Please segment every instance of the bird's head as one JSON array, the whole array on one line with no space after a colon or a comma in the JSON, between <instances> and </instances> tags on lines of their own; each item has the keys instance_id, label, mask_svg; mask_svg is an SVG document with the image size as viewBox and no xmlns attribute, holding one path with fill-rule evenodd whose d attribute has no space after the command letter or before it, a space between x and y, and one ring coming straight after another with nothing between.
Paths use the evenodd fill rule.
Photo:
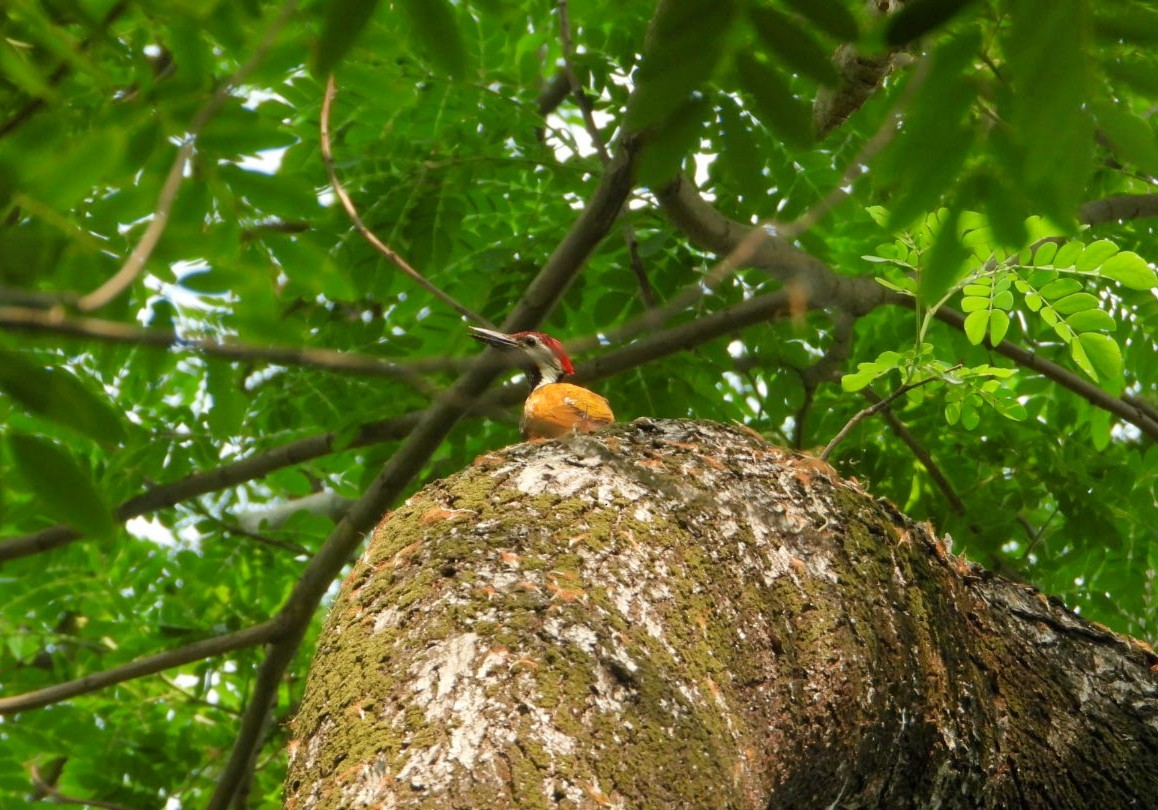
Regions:
<instances>
[{"instance_id":1,"label":"bird's head","mask_svg":"<svg viewBox=\"0 0 1158 810\"><path fill-rule=\"evenodd\" d=\"M521 363L526 369L532 388L560 381L565 376L574 374L574 368L561 343L549 335L539 332L527 331L508 334L473 326L469 328L471 337L492 346L508 350L516 350L524 357Z\"/></svg>"}]
</instances>

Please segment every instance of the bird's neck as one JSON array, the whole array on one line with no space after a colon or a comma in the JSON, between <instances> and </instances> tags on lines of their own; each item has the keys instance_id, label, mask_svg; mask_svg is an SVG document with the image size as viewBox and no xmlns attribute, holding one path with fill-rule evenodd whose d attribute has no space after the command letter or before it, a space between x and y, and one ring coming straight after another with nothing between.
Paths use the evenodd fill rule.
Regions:
<instances>
[{"instance_id":1,"label":"bird's neck","mask_svg":"<svg viewBox=\"0 0 1158 810\"><path fill-rule=\"evenodd\" d=\"M564 375L562 370L554 366L540 365L536 365L528 370L527 374L532 391L544 386L559 382Z\"/></svg>"}]
</instances>

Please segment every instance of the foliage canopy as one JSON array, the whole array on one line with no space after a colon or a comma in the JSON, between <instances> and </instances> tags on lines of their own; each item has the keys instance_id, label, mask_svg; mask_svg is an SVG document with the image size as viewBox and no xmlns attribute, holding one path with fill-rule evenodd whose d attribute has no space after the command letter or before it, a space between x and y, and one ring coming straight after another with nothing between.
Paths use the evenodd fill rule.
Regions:
<instances>
[{"instance_id":1,"label":"foliage canopy","mask_svg":"<svg viewBox=\"0 0 1158 810\"><path fill-rule=\"evenodd\" d=\"M216 788L250 695L273 673L273 722L259 725L255 777L229 785L255 806L278 803L286 729L309 656L259 670L266 642L298 644L283 628L237 637L278 614L332 533L333 521L308 511L262 527L251 513L324 490L359 499L472 354L462 314L409 279L354 229L329 180L318 131L327 74L339 87L329 119L335 171L368 228L450 298L500 323L560 248L602 180L624 164L634 181L609 232L559 298L543 328L579 347L578 363L626 420L643 415L737 420L788 446L821 448L869 402L906 388L888 412L857 424L832 459L904 510L948 530L973 559L1063 597L1074 608L1125 633L1155 637L1158 463L1158 299L1154 296L1158 206L1158 14L1147 2L914 1L882 17L844 0L661 0L656 4L478 0L159 2L19 0L6 8L0 66L0 688L15 696L217 636L234 640L220 650L0 721L0 794L79 796L132 806L201 807ZM400 479L408 492L517 437L514 419L470 418L414 462L422 472ZM757 222L772 234L760 248L740 239Z\"/></svg>"}]
</instances>

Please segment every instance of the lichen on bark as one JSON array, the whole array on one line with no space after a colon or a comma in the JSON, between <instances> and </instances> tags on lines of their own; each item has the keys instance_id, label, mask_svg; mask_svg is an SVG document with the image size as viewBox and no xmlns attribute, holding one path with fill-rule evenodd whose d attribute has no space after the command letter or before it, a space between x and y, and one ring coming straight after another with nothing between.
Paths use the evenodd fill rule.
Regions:
<instances>
[{"instance_id":1,"label":"lichen on bark","mask_svg":"<svg viewBox=\"0 0 1158 810\"><path fill-rule=\"evenodd\" d=\"M506 448L421 491L381 522L329 614L298 718L286 788L286 807L513 808L763 808L771 806L1064 806L1091 783L1118 800L1158 795L1158 682L1148 650L1086 623L1035 592L996 578L952 556L942 540L816 460L777 449L745 430L706 422L641 420L592 435ZM1096 687L1112 677L1112 695Z\"/></svg>"}]
</instances>

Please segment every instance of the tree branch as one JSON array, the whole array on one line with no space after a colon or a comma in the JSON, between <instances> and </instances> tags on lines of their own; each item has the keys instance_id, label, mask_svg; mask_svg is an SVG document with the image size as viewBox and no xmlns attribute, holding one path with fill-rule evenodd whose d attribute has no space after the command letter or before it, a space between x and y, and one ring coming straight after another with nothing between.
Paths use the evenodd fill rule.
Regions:
<instances>
[{"instance_id":1,"label":"tree branch","mask_svg":"<svg viewBox=\"0 0 1158 810\"><path fill-rule=\"evenodd\" d=\"M298 0L288 0L268 28L250 58L219 86L207 103L197 112L161 189L151 220L137 245L116 274L94 291L82 297L76 304L80 311L92 311L105 306L128 288L142 271L148 259L164 232L197 138L203 128L224 103L234 88L240 85L262 61L279 33L296 9Z\"/></svg>"},{"instance_id":2,"label":"tree branch","mask_svg":"<svg viewBox=\"0 0 1158 810\"><path fill-rule=\"evenodd\" d=\"M349 442L337 447L338 432L329 432L301 439L248 457L209 471L196 473L178 481L154 487L118 506L114 513L120 521L173 506L184 501L260 478L277 470L303 463L335 452L399 440L405 437L425 415L428 408L361 426ZM603 379L732 333L739 329L786 315L790 309L790 298L783 290L755 297L662 332L655 332L583 364L575 378L579 383ZM46 552L68 544L82 537L81 533L63 523L32 533L0 541L0 561ZM479 399L471 413L479 413L516 404L526 396L522 385L509 385L490 392Z\"/></svg>"},{"instance_id":3,"label":"tree branch","mask_svg":"<svg viewBox=\"0 0 1158 810\"><path fill-rule=\"evenodd\" d=\"M296 653L313 614L329 586L363 538L419 472L456 423L498 375L500 368L491 357L498 349L487 349L460 377L453 387L430 406L360 499L355 502L308 565L278 615L288 632L272 646L258 671L257 680L228 761L219 778L217 787L207 806L208 810L227 810L239 785L243 783L281 678ZM633 165L631 144L623 144L602 176L587 205L503 324L503 332L535 327L549 313L614 222L632 188Z\"/></svg>"},{"instance_id":4,"label":"tree branch","mask_svg":"<svg viewBox=\"0 0 1158 810\"><path fill-rule=\"evenodd\" d=\"M87 799L71 796L63 793L43 778L36 764L29 764L29 771L33 785L45 795L52 799L53 803L80 805L87 807L103 808L103 810L134 810L125 805L94 799Z\"/></svg>"},{"instance_id":5,"label":"tree branch","mask_svg":"<svg viewBox=\"0 0 1158 810\"><path fill-rule=\"evenodd\" d=\"M1020 366L1037 372L1084 398L1093 405L1109 412L1133 424L1152 439L1158 439L1158 421L1153 420L1142 408L1133 406L1121 398L1113 396L1093 383L1055 363L1005 340L993 347L986 338L986 344L998 353L1011 359ZM935 314L935 318L963 331L965 318L963 314L947 307L941 307ZM913 299L899 296L911 307Z\"/></svg>"},{"instance_id":6,"label":"tree branch","mask_svg":"<svg viewBox=\"0 0 1158 810\"><path fill-rule=\"evenodd\" d=\"M378 238L362 220L352 199L337 176L333 159L330 134L330 115L336 91L335 79L332 73L327 80L320 116L320 143L323 160L330 184L358 233L376 250L422 288L473 322L491 329L495 328L491 322L463 305L424 277L396 252Z\"/></svg>"},{"instance_id":7,"label":"tree branch","mask_svg":"<svg viewBox=\"0 0 1158 810\"><path fill-rule=\"evenodd\" d=\"M916 438L889 406L883 409L882 417L893 431L909 448L915 457L920 461L955 513L965 514L965 506L947 478L927 450ZM864 388L862 394L874 404L882 401L881 397L869 388Z\"/></svg>"},{"instance_id":8,"label":"tree branch","mask_svg":"<svg viewBox=\"0 0 1158 810\"><path fill-rule=\"evenodd\" d=\"M141 658L113 668L23 694L0 699L0 716L35 709L168 669L234 651L273 642L285 632L284 622L279 617L230 633L198 641L175 649Z\"/></svg>"},{"instance_id":9,"label":"tree branch","mask_svg":"<svg viewBox=\"0 0 1158 810\"><path fill-rule=\"evenodd\" d=\"M572 94L581 113L586 131L591 139L601 162L606 168L611 158L593 115L593 108L590 100L584 91L574 66L574 48L572 40L568 0L558 0L557 6L564 66L563 70ZM623 235L628 250L630 265L639 285L642 299L647 309L655 308L656 297L639 255L635 231L630 222L625 220L623 226Z\"/></svg>"},{"instance_id":10,"label":"tree branch","mask_svg":"<svg viewBox=\"0 0 1158 810\"><path fill-rule=\"evenodd\" d=\"M748 266L760 269L784 283L786 288L795 285L811 306L818 308L837 306L860 316L883 304L914 307L914 299L887 291L870 278L841 276L824 263L777 237L765 236L748 255ZM660 195L661 204L673 223L700 247L719 254L733 252L756 228L727 218L706 201L686 178L681 178ZM1093 405L1108 411L1135 425L1151 438L1158 438L1158 422L1148 415L1145 408L1133 405L1121 398L1113 396L1079 376L1008 341L1004 341L993 350L1008 357L1021 366L1038 372L1089 401ZM936 318L964 331L964 315L942 306L936 313Z\"/></svg>"},{"instance_id":11,"label":"tree branch","mask_svg":"<svg viewBox=\"0 0 1158 810\"><path fill-rule=\"evenodd\" d=\"M1119 222L1137 219L1158 217L1158 194L1120 194L1084 203L1079 210L1079 221L1092 225L1115 221Z\"/></svg>"},{"instance_id":12,"label":"tree branch","mask_svg":"<svg viewBox=\"0 0 1158 810\"><path fill-rule=\"evenodd\" d=\"M70 336L103 342L187 350L210 356L240 361L263 361L282 365L315 368L331 372L401 379L428 397L437 394L437 389L420 376L420 372L452 369L454 365L442 359L403 364L388 362L371 357L321 348L266 347L181 337L176 331L142 328L116 321L65 315L62 311L0 306L0 329L31 331Z\"/></svg>"},{"instance_id":13,"label":"tree branch","mask_svg":"<svg viewBox=\"0 0 1158 810\"><path fill-rule=\"evenodd\" d=\"M819 456L820 460L827 461L835 448L859 422L889 407L893 401L908 392L929 383L941 379L935 375L915 382L902 386L887 397L872 405L863 409L853 416L828 444ZM960 364L948 370L960 367Z\"/></svg>"}]
</instances>

